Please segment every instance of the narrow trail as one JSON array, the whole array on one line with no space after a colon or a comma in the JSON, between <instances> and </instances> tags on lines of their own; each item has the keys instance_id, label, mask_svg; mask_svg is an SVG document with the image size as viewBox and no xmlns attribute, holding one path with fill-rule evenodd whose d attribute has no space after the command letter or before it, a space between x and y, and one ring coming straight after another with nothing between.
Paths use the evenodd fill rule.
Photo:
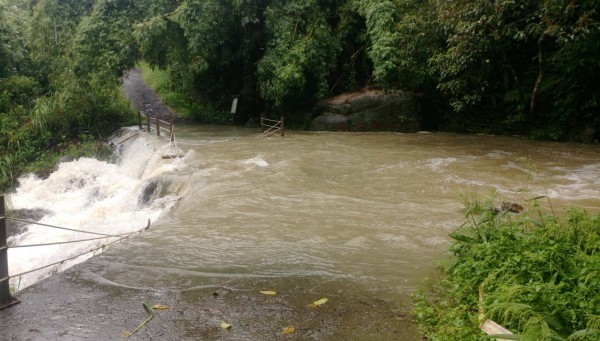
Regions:
<instances>
[{"instance_id":1,"label":"narrow trail","mask_svg":"<svg viewBox=\"0 0 600 341\"><path fill-rule=\"evenodd\" d=\"M142 76L142 68L135 68L130 70L129 70L123 80L122 89L126 97L130 100L131 104L139 110L152 117L157 116L166 120L178 117L169 107L164 104L154 90L144 83Z\"/></svg>"}]
</instances>

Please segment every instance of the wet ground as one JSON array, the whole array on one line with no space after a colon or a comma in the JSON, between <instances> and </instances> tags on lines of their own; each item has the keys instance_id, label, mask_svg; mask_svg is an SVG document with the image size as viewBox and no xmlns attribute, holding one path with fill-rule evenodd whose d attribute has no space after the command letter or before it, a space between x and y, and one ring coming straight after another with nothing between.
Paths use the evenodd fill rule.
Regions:
<instances>
[{"instance_id":1,"label":"wet ground","mask_svg":"<svg viewBox=\"0 0 600 341\"><path fill-rule=\"evenodd\" d=\"M359 338L363 340L419 340L403 303L371 296L368 291L359 297L345 297L345 293L354 291L342 289L343 284L315 278L312 289L306 291L306 279L301 287L294 291L294 278L235 278L219 277L203 279L204 284L183 290L164 290L159 287L132 287L118 284L107 279L110 274L104 273L112 267L100 256L40 282L19 293L20 304L0 312L0 326L3 340L80 340L84 339L95 340L299 340L350 340ZM155 311L156 316L134 334L129 336L148 316L142 303L167 305L170 309ZM273 297L248 287L269 289L287 287L287 292L279 292ZM308 307L309 303L327 297L329 302L317 307ZM283 329L288 326L294 327L295 333L284 335ZM223 321L232 325L231 329L224 329L220 325ZM378 316L377 310L390 316Z\"/></svg>"}]
</instances>

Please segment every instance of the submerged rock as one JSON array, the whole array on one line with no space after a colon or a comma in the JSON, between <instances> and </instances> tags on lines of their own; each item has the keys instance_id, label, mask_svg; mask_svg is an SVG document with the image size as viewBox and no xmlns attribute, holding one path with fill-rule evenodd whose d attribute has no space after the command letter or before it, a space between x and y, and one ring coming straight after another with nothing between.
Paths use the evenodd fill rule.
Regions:
<instances>
[{"instance_id":1,"label":"submerged rock","mask_svg":"<svg viewBox=\"0 0 600 341\"><path fill-rule=\"evenodd\" d=\"M10 217L22 219L36 222L40 220L45 216L52 213L51 211L45 209L39 208L33 209L16 209L11 211ZM23 233L27 231L28 223L14 221L7 218L6 223L7 233L7 237L15 236Z\"/></svg>"},{"instance_id":2,"label":"submerged rock","mask_svg":"<svg viewBox=\"0 0 600 341\"><path fill-rule=\"evenodd\" d=\"M324 100L318 103L315 111L317 115L311 122L309 128L313 130L340 131L382 131L415 132L419 131L419 121L420 105L419 96L414 93L405 92L391 93L387 94L378 90L370 90L365 92L348 93Z\"/></svg>"}]
</instances>

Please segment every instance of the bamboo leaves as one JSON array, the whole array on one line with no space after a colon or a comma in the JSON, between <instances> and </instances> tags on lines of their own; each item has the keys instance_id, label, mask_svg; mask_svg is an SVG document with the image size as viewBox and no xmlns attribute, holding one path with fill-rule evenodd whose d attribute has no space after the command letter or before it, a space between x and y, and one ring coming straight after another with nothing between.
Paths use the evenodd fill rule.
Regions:
<instances>
[{"instance_id":1,"label":"bamboo leaves","mask_svg":"<svg viewBox=\"0 0 600 341\"><path fill-rule=\"evenodd\" d=\"M266 24L271 40L264 55L258 64L258 78L260 92L263 98L274 104L276 108L281 108L284 104L284 100L292 98L308 86L317 89L313 100L324 97L328 89L327 76L335 65L335 59L339 51L339 44L332 32L331 26L327 22L327 12L319 10L318 4L313 0L307 2L294 0L285 5L270 7L266 12Z\"/></svg>"}]
</instances>

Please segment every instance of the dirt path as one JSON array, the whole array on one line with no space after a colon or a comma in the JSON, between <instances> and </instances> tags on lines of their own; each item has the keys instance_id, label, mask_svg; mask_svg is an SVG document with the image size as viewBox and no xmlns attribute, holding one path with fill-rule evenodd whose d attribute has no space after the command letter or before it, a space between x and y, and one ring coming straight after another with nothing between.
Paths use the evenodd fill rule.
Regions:
<instances>
[{"instance_id":1,"label":"dirt path","mask_svg":"<svg viewBox=\"0 0 600 341\"><path fill-rule=\"evenodd\" d=\"M134 107L148 115L153 117L157 115L162 119L167 120L172 118L176 118L176 114L167 106L163 103L153 89L144 83L142 76L142 70L139 68L135 68L128 71L124 79L122 87L124 94L130 101Z\"/></svg>"}]
</instances>

